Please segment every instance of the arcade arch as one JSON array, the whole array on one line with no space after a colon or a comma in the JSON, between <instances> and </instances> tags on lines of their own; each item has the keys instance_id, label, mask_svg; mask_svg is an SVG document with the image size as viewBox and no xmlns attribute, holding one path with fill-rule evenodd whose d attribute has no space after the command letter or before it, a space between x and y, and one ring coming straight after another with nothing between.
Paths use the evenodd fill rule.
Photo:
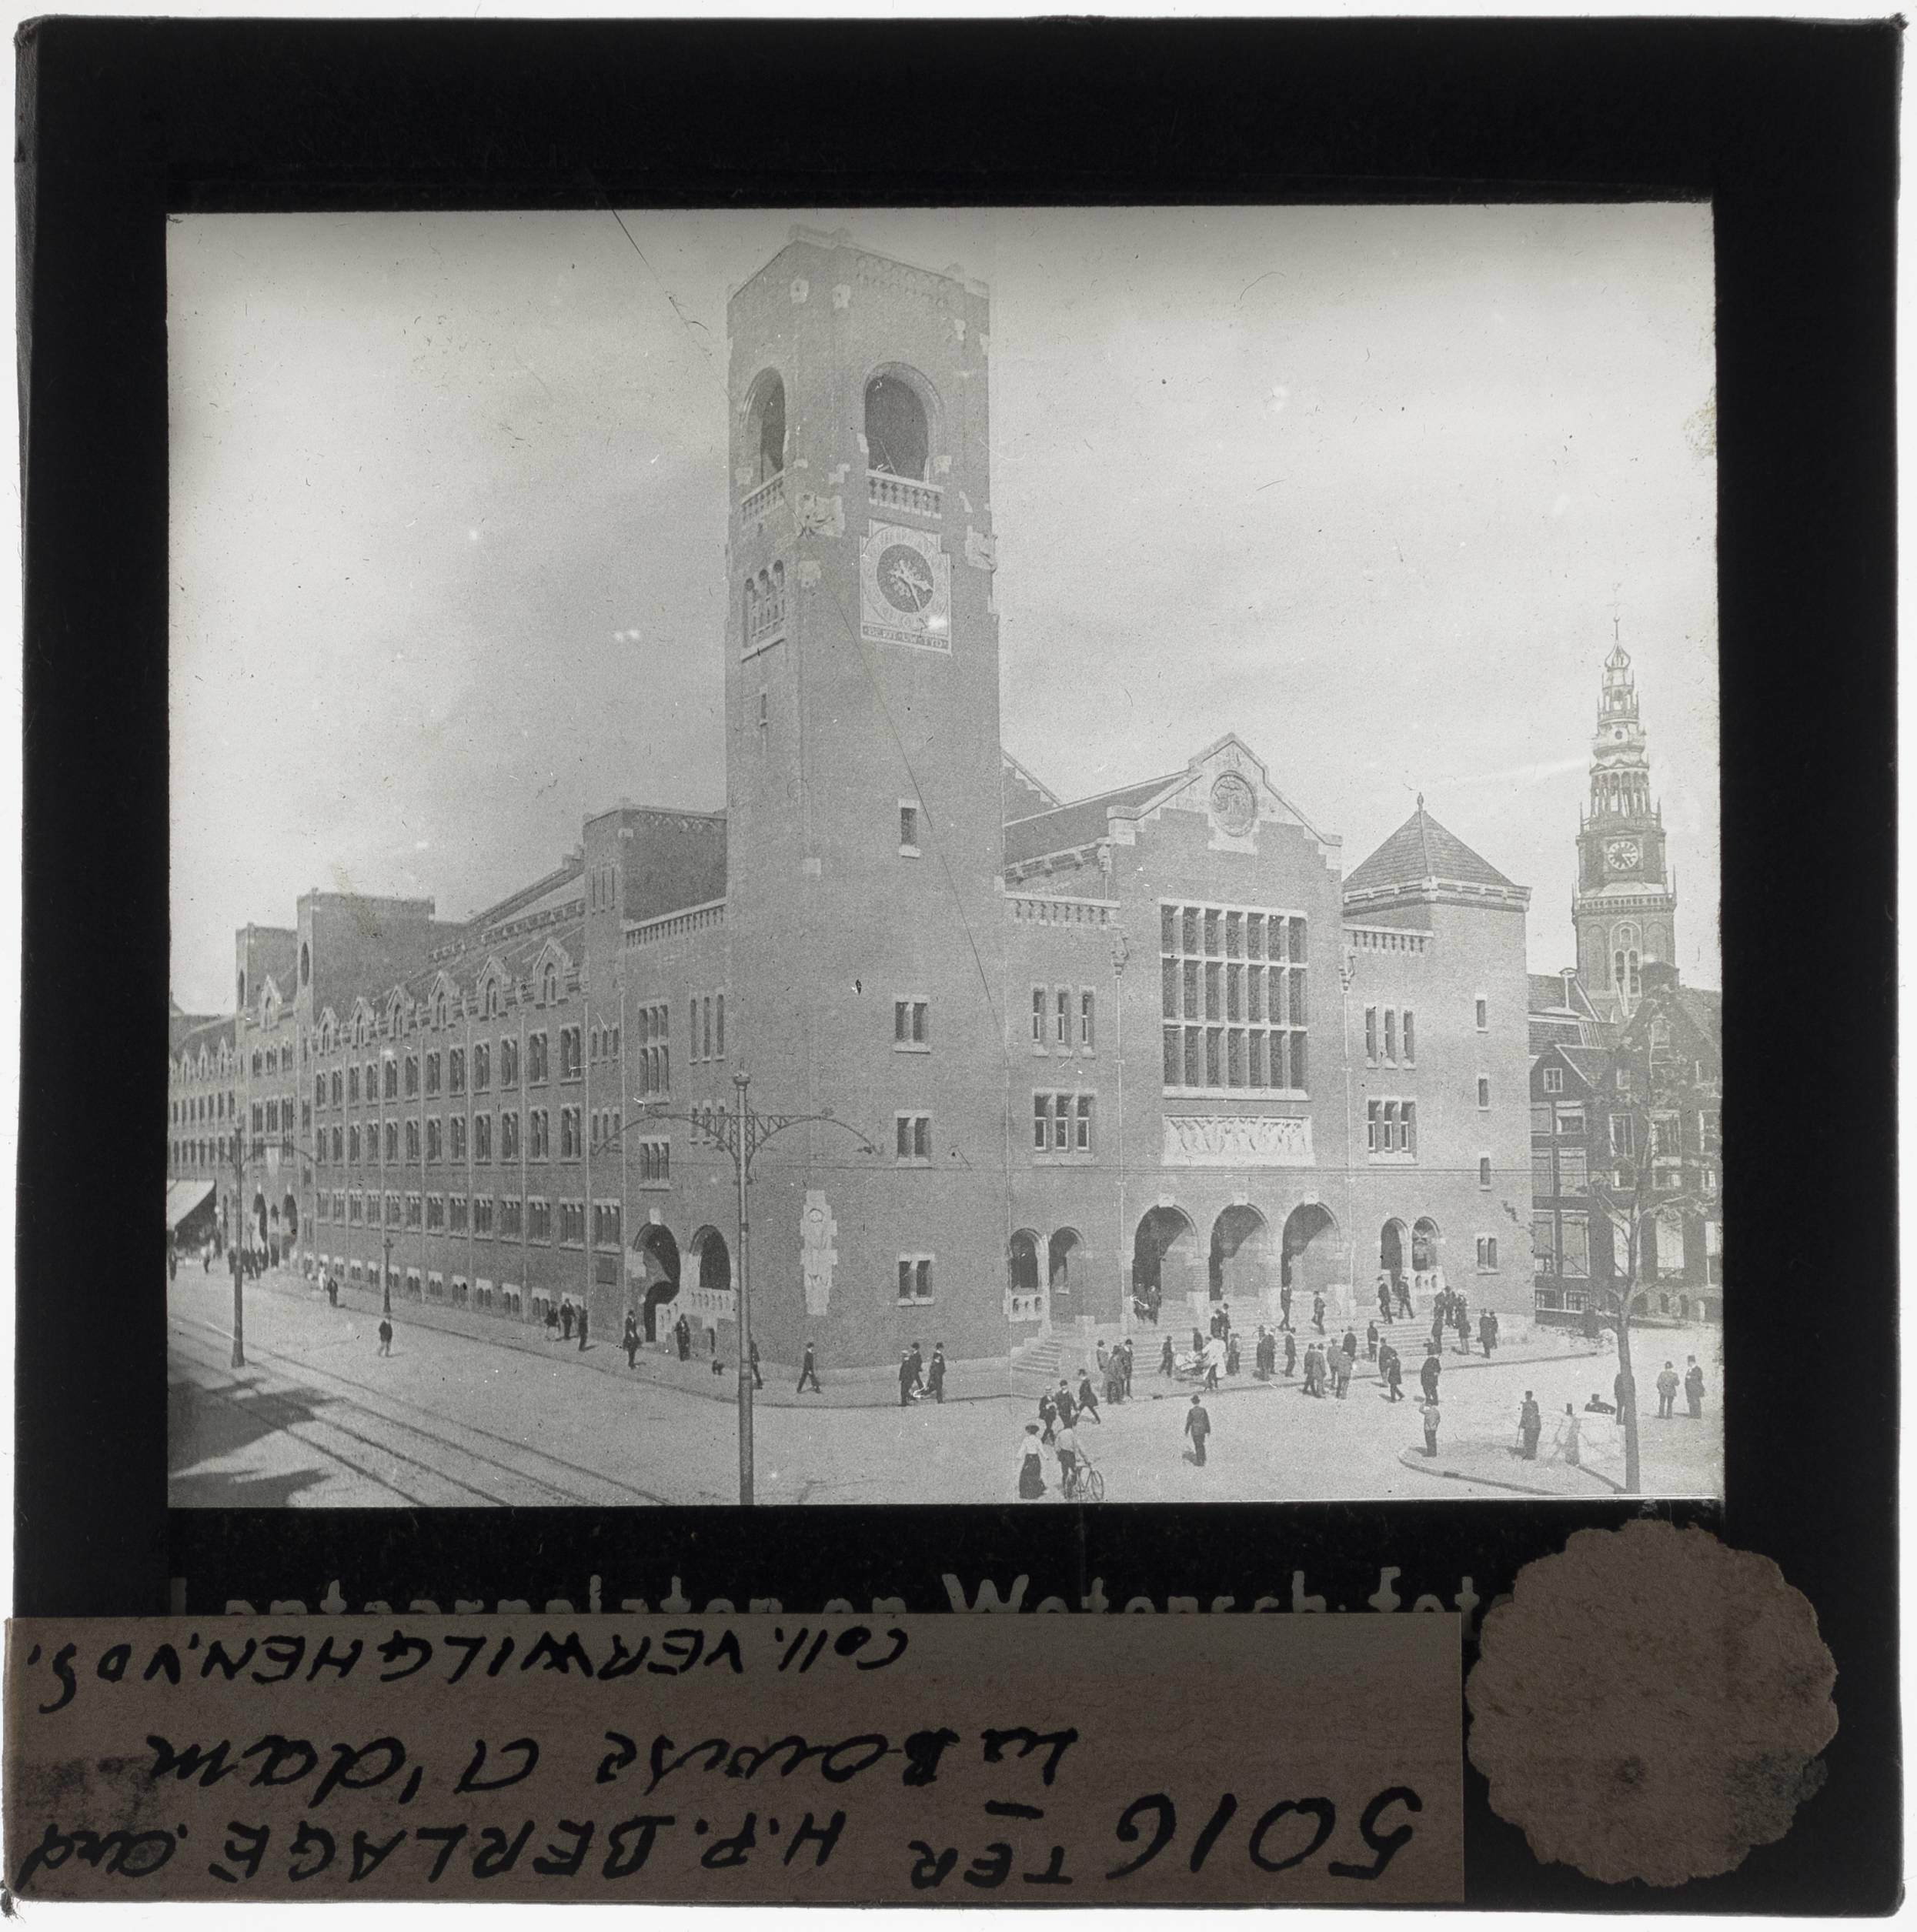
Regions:
<instances>
[{"instance_id":1,"label":"arcade arch","mask_svg":"<svg viewBox=\"0 0 1917 1932\"><path fill-rule=\"evenodd\" d=\"M1241 1306L1265 1296L1271 1288L1271 1234L1265 1217L1255 1208L1239 1203L1225 1208L1217 1217L1211 1232L1208 1261L1208 1286L1212 1301L1230 1300Z\"/></svg>"},{"instance_id":2,"label":"arcade arch","mask_svg":"<svg viewBox=\"0 0 1917 1932\"><path fill-rule=\"evenodd\" d=\"M670 1231L662 1225L649 1223L636 1233L631 1246L640 1261L643 1281L642 1320L646 1340L656 1340L659 1308L676 1298L680 1286L680 1256L677 1244Z\"/></svg>"},{"instance_id":3,"label":"arcade arch","mask_svg":"<svg viewBox=\"0 0 1917 1932\"><path fill-rule=\"evenodd\" d=\"M1284 1223L1282 1244L1282 1280L1296 1296L1307 1299L1331 1289L1338 1278L1338 1233L1335 1217L1320 1203L1303 1203L1293 1210Z\"/></svg>"}]
</instances>

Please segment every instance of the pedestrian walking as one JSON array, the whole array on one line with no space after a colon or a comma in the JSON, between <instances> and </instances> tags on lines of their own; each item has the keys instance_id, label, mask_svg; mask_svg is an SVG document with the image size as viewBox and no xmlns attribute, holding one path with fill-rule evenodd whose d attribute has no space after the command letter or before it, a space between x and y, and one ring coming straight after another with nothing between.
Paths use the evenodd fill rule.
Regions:
<instances>
[{"instance_id":1,"label":"pedestrian walking","mask_svg":"<svg viewBox=\"0 0 1917 1932\"><path fill-rule=\"evenodd\" d=\"M763 1389L764 1385L761 1370L760 1353L756 1337L750 1338L748 1360L752 1383L755 1391Z\"/></svg>"},{"instance_id":2,"label":"pedestrian walking","mask_svg":"<svg viewBox=\"0 0 1917 1932\"><path fill-rule=\"evenodd\" d=\"M589 1309L583 1303L578 1312L577 1330L579 1340L578 1346L579 1352L585 1352L588 1346Z\"/></svg>"},{"instance_id":3,"label":"pedestrian walking","mask_svg":"<svg viewBox=\"0 0 1917 1932\"><path fill-rule=\"evenodd\" d=\"M1378 1360L1381 1343L1380 1330L1377 1323L1374 1322L1368 1325L1366 1352L1368 1360L1374 1363Z\"/></svg>"},{"instance_id":4,"label":"pedestrian walking","mask_svg":"<svg viewBox=\"0 0 1917 1932\"><path fill-rule=\"evenodd\" d=\"M678 1318L674 1326L674 1333L679 1359L683 1362L690 1361L691 1334L690 1323L683 1313Z\"/></svg>"},{"instance_id":5,"label":"pedestrian walking","mask_svg":"<svg viewBox=\"0 0 1917 1932\"><path fill-rule=\"evenodd\" d=\"M1327 1360L1323 1351L1316 1343L1312 1343L1306 1350L1304 1363L1304 1384L1305 1394L1316 1398L1322 1398Z\"/></svg>"},{"instance_id":6,"label":"pedestrian walking","mask_svg":"<svg viewBox=\"0 0 1917 1932\"><path fill-rule=\"evenodd\" d=\"M383 1356L390 1355L394 1331L390 1320L383 1317L378 1327L379 1344L378 1353Z\"/></svg>"},{"instance_id":7,"label":"pedestrian walking","mask_svg":"<svg viewBox=\"0 0 1917 1932\"><path fill-rule=\"evenodd\" d=\"M1391 1319L1391 1296L1389 1275L1381 1273L1377 1284L1376 1299L1379 1310L1379 1320L1388 1326Z\"/></svg>"},{"instance_id":8,"label":"pedestrian walking","mask_svg":"<svg viewBox=\"0 0 1917 1932\"><path fill-rule=\"evenodd\" d=\"M813 1343L807 1340L803 1346L802 1366L795 1393L803 1393L809 1385L814 1393L823 1393L817 1371Z\"/></svg>"},{"instance_id":9,"label":"pedestrian walking","mask_svg":"<svg viewBox=\"0 0 1917 1932\"><path fill-rule=\"evenodd\" d=\"M562 1340L570 1342L573 1328L573 1310L569 1300L562 1303L561 1315Z\"/></svg>"},{"instance_id":10,"label":"pedestrian walking","mask_svg":"<svg viewBox=\"0 0 1917 1932\"><path fill-rule=\"evenodd\" d=\"M1327 1306L1324 1296L1320 1293L1314 1296L1314 1324L1318 1334L1323 1335L1327 1333L1324 1320Z\"/></svg>"},{"instance_id":11,"label":"pedestrian walking","mask_svg":"<svg viewBox=\"0 0 1917 1932\"><path fill-rule=\"evenodd\" d=\"M1041 1441L1049 1446L1055 1442L1057 1414L1055 1400L1050 1391L1047 1390L1040 1394L1038 1404L1038 1413L1042 1426Z\"/></svg>"},{"instance_id":12,"label":"pedestrian walking","mask_svg":"<svg viewBox=\"0 0 1917 1932\"><path fill-rule=\"evenodd\" d=\"M1394 1277L1394 1286L1397 1304L1397 1313L1403 1317L1408 1319L1413 1317L1414 1311L1408 1284L1402 1276Z\"/></svg>"},{"instance_id":13,"label":"pedestrian walking","mask_svg":"<svg viewBox=\"0 0 1917 1932\"><path fill-rule=\"evenodd\" d=\"M1284 1346L1285 1356L1283 1373L1289 1380L1296 1372L1297 1353L1296 1337L1294 1332L1288 1330L1285 1333Z\"/></svg>"},{"instance_id":14,"label":"pedestrian walking","mask_svg":"<svg viewBox=\"0 0 1917 1932\"><path fill-rule=\"evenodd\" d=\"M936 1403L943 1404L947 1366L942 1342L936 1343L927 1373L927 1386Z\"/></svg>"},{"instance_id":15,"label":"pedestrian walking","mask_svg":"<svg viewBox=\"0 0 1917 1932\"><path fill-rule=\"evenodd\" d=\"M915 1399L917 1387L917 1379L913 1366L910 1350L902 1350L898 1376L900 1406L909 1407Z\"/></svg>"},{"instance_id":16,"label":"pedestrian walking","mask_svg":"<svg viewBox=\"0 0 1917 1932\"><path fill-rule=\"evenodd\" d=\"M1105 1343L1101 1338L1097 1343L1095 1354L1097 1368L1101 1378L1106 1376L1110 1364L1110 1356Z\"/></svg>"},{"instance_id":17,"label":"pedestrian walking","mask_svg":"<svg viewBox=\"0 0 1917 1932\"><path fill-rule=\"evenodd\" d=\"M1679 1386L1679 1380L1670 1360L1667 1359L1655 1382L1659 1399L1658 1419L1668 1419L1673 1416L1675 1400Z\"/></svg>"},{"instance_id":18,"label":"pedestrian walking","mask_svg":"<svg viewBox=\"0 0 1917 1932\"><path fill-rule=\"evenodd\" d=\"M1291 1315L1293 1291L1289 1285L1281 1286L1280 1295L1281 1318L1279 1326L1281 1332L1291 1332L1292 1329Z\"/></svg>"},{"instance_id":19,"label":"pedestrian walking","mask_svg":"<svg viewBox=\"0 0 1917 1932\"><path fill-rule=\"evenodd\" d=\"M1480 1316L1478 1326L1481 1349L1487 1360L1490 1359L1495 1343L1495 1317L1488 1311Z\"/></svg>"},{"instance_id":20,"label":"pedestrian walking","mask_svg":"<svg viewBox=\"0 0 1917 1932\"><path fill-rule=\"evenodd\" d=\"M1558 1424L1554 1437L1554 1446L1565 1463L1572 1466L1579 1466L1581 1460L1581 1422L1571 1404L1566 1403L1563 1417Z\"/></svg>"},{"instance_id":21,"label":"pedestrian walking","mask_svg":"<svg viewBox=\"0 0 1917 1932\"><path fill-rule=\"evenodd\" d=\"M1164 1337L1160 1363L1159 1373L1161 1377L1171 1377L1174 1374L1175 1363L1174 1347L1170 1336Z\"/></svg>"},{"instance_id":22,"label":"pedestrian walking","mask_svg":"<svg viewBox=\"0 0 1917 1932\"><path fill-rule=\"evenodd\" d=\"M1419 1380L1426 1400L1436 1400L1438 1395L1441 1366L1438 1353L1434 1350L1428 1354L1421 1368Z\"/></svg>"},{"instance_id":23,"label":"pedestrian walking","mask_svg":"<svg viewBox=\"0 0 1917 1932\"><path fill-rule=\"evenodd\" d=\"M1198 1393L1194 1393L1186 1415L1184 1433L1191 1440L1191 1460L1198 1467L1205 1467L1207 1460L1207 1443L1211 1426L1211 1420Z\"/></svg>"},{"instance_id":24,"label":"pedestrian walking","mask_svg":"<svg viewBox=\"0 0 1917 1932\"><path fill-rule=\"evenodd\" d=\"M1441 1296L1434 1300L1430 1341L1433 1348L1441 1346L1448 1312L1445 1300Z\"/></svg>"},{"instance_id":25,"label":"pedestrian walking","mask_svg":"<svg viewBox=\"0 0 1917 1932\"><path fill-rule=\"evenodd\" d=\"M910 1355L915 1398L924 1393L924 1365L921 1345L916 1339L910 1346Z\"/></svg>"},{"instance_id":26,"label":"pedestrian walking","mask_svg":"<svg viewBox=\"0 0 1917 1932\"><path fill-rule=\"evenodd\" d=\"M636 1367L636 1356L640 1344L640 1336L635 1312L630 1306L626 1312L621 1343L628 1359L629 1370Z\"/></svg>"},{"instance_id":27,"label":"pedestrian walking","mask_svg":"<svg viewBox=\"0 0 1917 1932\"><path fill-rule=\"evenodd\" d=\"M336 1277L329 1275L326 1280L326 1289L329 1305L335 1307L338 1306L339 1286Z\"/></svg>"},{"instance_id":28,"label":"pedestrian walking","mask_svg":"<svg viewBox=\"0 0 1917 1932\"><path fill-rule=\"evenodd\" d=\"M1241 1361L1239 1339L1236 1331L1231 1331L1227 1337L1224 1372L1227 1376L1236 1377L1241 1371Z\"/></svg>"},{"instance_id":29,"label":"pedestrian walking","mask_svg":"<svg viewBox=\"0 0 1917 1932\"><path fill-rule=\"evenodd\" d=\"M1528 1460L1536 1460L1538 1443L1541 1430L1541 1414L1531 1390L1527 1390L1521 1408L1519 1422L1521 1457Z\"/></svg>"},{"instance_id":30,"label":"pedestrian walking","mask_svg":"<svg viewBox=\"0 0 1917 1932\"><path fill-rule=\"evenodd\" d=\"M546 1331L546 1339L549 1341L557 1338L559 1321L558 1308L549 1302L547 1305L544 1325Z\"/></svg>"},{"instance_id":31,"label":"pedestrian walking","mask_svg":"<svg viewBox=\"0 0 1917 1932\"><path fill-rule=\"evenodd\" d=\"M1124 1358L1122 1385L1122 1394L1127 1400L1130 1397L1135 1362L1135 1347L1132 1340L1127 1336L1123 1343L1121 1350Z\"/></svg>"},{"instance_id":32,"label":"pedestrian walking","mask_svg":"<svg viewBox=\"0 0 1917 1932\"><path fill-rule=\"evenodd\" d=\"M1689 1416L1692 1419L1701 1419L1705 1387L1704 1374L1694 1355L1687 1357L1688 1366L1684 1380L1684 1386Z\"/></svg>"},{"instance_id":33,"label":"pedestrian walking","mask_svg":"<svg viewBox=\"0 0 1917 1932\"><path fill-rule=\"evenodd\" d=\"M1404 1399L1401 1389L1402 1373L1401 1358L1395 1347L1388 1347L1384 1369L1388 1391L1387 1400L1395 1403Z\"/></svg>"},{"instance_id":34,"label":"pedestrian walking","mask_svg":"<svg viewBox=\"0 0 1917 1932\"><path fill-rule=\"evenodd\" d=\"M1440 1417L1440 1405L1435 1396L1430 1396L1422 1403L1422 1418L1424 1440L1424 1452L1428 1457L1435 1458L1437 1455Z\"/></svg>"},{"instance_id":35,"label":"pedestrian walking","mask_svg":"<svg viewBox=\"0 0 1917 1932\"><path fill-rule=\"evenodd\" d=\"M1020 1443L1020 1463L1017 1480L1017 1493L1020 1500L1028 1500L1040 1499L1046 1492L1039 1430L1037 1423L1027 1423Z\"/></svg>"},{"instance_id":36,"label":"pedestrian walking","mask_svg":"<svg viewBox=\"0 0 1917 1932\"><path fill-rule=\"evenodd\" d=\"M1347 1400L1352 1371L1353 1356L1340 1347L1332 1350L1331 1359L1335 1396L1340 1400Z\"/></svg>"},{"instance_id":37,"label":"pedestrian walking","mask_svg":"<svg viewBox=\"0 0 1917 1932\"><path fill-rule=\"evenodd\" d=\"M1077 1403L1080 1421L1088 1420L1103 1425L1089 1369L1082 1371L1077 1393Z\"/></svg>"},{"instance_id":38,"label":"pedestrian walking","mask_svg":"<svg viewBox=\"0 0 1917 1932\"><path fill-rule=\"evenodd\" d=\"M1635 1412L1635 1388L1632 1379L1621 1368L1614 1376L1612 1413L1623 1414L1628 1411Z\"/></svg>"},{"instance_id":39,"label":"pedestrian walking","mask_svg":"<svg viewBox=\"0 0 1917 1932\"><path fill-rule=\"evenodd\" d=\"M1061 1427L1070 1429L1073 1425L1077 1417L1077 1406L1066 1380L1061 1376L1054 1397L1054 1405L1058 1413Z\"/></svg>"}]
</instances>

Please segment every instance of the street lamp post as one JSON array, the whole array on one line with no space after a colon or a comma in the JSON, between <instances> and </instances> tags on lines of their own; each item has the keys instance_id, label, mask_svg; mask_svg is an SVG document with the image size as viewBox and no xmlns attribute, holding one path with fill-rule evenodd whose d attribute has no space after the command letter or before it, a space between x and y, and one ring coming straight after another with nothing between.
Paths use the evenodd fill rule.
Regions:
<instances>
[{"instance_id":1,"label":"street lamp post","mask_svg":"<svg viewBox=\"0 0 1917 1932\"><path fill-rule=\"evenodd\" d=\"M389 1230L382 1236L383 1260L382 1282L382 1315L390 1317L392 1311L391 1293L391 1281L392 1273L390 1260L393 1243L392 1234Z\"/></svg>"},{"instance_id":2,"label":"street lamp post","mask_svg":"<svg viewBox=\"0 0 1917 1932\"><path fill-rule=\"evenodd\" d=\"M878 1150L864 1136L827 1109L813 1114L760 1113L753 1109L749 1101L750 1075L741 1069L732 1076L737 1096L736 1108L702 1117L642 1106L639 1113L620 1127L663 1119L680 1120L733 1158L735 1167L739 1232L736 1299L739 1356L737 1396L740 1501L744 1506L754 1502L752 1350L750 1304L750 1190L753 1156L768 1140L789 1128L807 1123L837 1127L853 1136L862 1153L875 1155Z\"/></svg>"},{"instance_id":3,"label":"street lamp post","mask_svg":"<svg viewBox=\"0 0 1917 1932\"><path fill-rule=\"evenodd\" d=\"M243 1245L237 1237L238 1231L245 1225L244 1133L236 1131L233 1138L233 1156L235 1182L233 1237L229 1240L228 1254L232 1275L233 1301L231 1366L236 1370L245 1366L243 1299Z\"/></svg>"}]
</instances>

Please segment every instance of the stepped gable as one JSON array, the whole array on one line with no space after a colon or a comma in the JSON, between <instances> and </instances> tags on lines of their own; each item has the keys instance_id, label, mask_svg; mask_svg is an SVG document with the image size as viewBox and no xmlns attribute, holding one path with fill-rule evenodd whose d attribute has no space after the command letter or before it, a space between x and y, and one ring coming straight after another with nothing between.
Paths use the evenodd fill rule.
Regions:
<instances>
[{"instance_id":1,"label":"stepped gable","mask_svg":"<svg viewBox=\"0 0 1917 1932\"><path fill-rule=\"evenodd\" d=\"M1414 813L1344 881L1346 897L1397 888L1422 886L1427 883L1485 887L1513 892L1522 890L1428 814L1421 797Z\"/></svg>"}]
</instances>

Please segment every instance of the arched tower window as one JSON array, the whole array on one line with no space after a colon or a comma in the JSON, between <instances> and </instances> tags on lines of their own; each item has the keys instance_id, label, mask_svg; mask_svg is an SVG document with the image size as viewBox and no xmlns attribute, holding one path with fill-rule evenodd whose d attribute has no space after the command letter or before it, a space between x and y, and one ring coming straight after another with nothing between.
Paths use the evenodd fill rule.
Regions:
<instances>
[{"instance_id":1,"label":"arched tower window","mask_svg":"<svg viewBox=\"0 0 1917 1932\"><path fill-rule=\"evenodd\" d=\"M785 466L787 427L785 392L782 379L776 373L761 379L749 415L748 460L753 470L753 486L763 483L782 472Z\"/></svg>"},{"instance_id":2,"label":"arched tower window","mask_svg":"<svg viewBox=\"0 0 1917 1932\"><path fill-rule=\"evenodd\" d=\"M868 382L865 394L865 433L870 470L920 481L927 480L929 454L929 427L924 404L910 384L897 375L881 373Z\"/></svg>"}]
</instances>

